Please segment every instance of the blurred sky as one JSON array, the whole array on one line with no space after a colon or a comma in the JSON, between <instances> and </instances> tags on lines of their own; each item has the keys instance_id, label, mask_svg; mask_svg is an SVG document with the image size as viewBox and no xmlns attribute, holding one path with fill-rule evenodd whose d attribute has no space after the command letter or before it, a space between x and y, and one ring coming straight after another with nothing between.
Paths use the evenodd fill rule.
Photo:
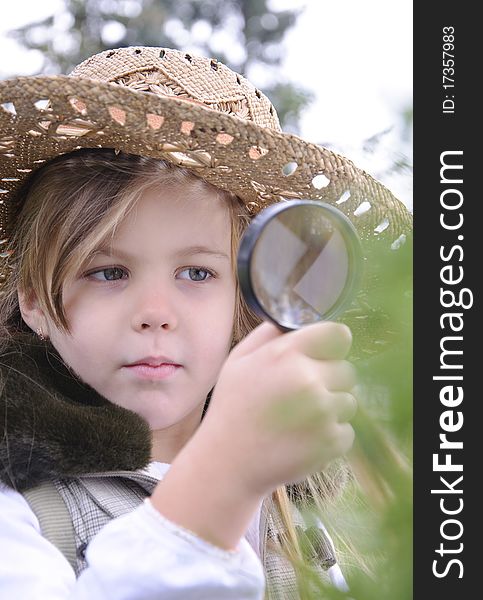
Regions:
<instances>
[{"instance_id":1,"label":"blurred sky","mask_svg":"<svg viewBox=\"0 0 483 600\"><path fill-rule=\"evenodd\" d=\"M411 139L402 145L400 133L401 112L412 105L412 0L270 0L274 9L305 7L295 26L284 40L285 54L282 72L292 82L299 83L316 94L314 102L304 113L301 124L301 136L316 143L330 143L333 148L348 155L363 168L377 176L385 171L385 166L402 154L412 160ZM39 53L25 51L4 35L11 29L52 14L63 7L62 0L16 0L12 2L0 0L0 77L37 73L42 63ZM408 206L412 206L410 177L384 175L385 182ZM387 129L380 147L372 157L362 150L363 141ZM255 71L247 75L261 89L268 74Z\"/></svg>"}]
</instances>

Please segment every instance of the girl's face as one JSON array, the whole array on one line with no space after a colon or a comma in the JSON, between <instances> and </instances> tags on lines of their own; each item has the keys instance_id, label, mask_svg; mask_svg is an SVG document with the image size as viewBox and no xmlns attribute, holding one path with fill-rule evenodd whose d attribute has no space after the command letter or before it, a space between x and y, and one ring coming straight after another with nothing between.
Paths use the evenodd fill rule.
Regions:
<instances>
[{"instance_id":1,"label":"girl's face","mask_svg":"<svg viewBox=\"0 0 483 600\"><path fill-rule=\"evenodd\" d=\"M47 319L47 332L53 344L64 360L83 380L110 401L133 411L145 418L153 430L169 428L174 436L178 429L192 434L199 422L206 396L217 380L219 372L230 349L235 305L235 278L231 263L231 226L229 209L225 202L208 191L191 195L181 186L147 190L133 209L117 229L111 243L96 254L81 273L64 286L64 304L71 335L61 332ZM174 362L178 367L159 365Z\"/></svg>"}]
</instances>

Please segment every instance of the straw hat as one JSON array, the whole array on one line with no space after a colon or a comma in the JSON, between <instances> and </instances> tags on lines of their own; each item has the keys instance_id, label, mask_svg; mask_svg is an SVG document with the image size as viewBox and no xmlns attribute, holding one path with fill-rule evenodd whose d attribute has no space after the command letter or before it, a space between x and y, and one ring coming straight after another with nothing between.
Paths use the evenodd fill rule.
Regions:
<instances>
[{"instance_id":1,"label":"straw hat","mask_svg":"<svg viewBox=\"0 0 483 600\"><path fill-rule=\"evenodd\" d=\"M0 253L8 256L8 241L15 224L12 217L16 193L32 172L51 158L82 148L112 148L128 153L160 158L184 167L216 186L239 195L253 215L271 203L293 198L322 200L336 206L351 219L363 240L379 238L389 245L412 230L412 217L404 205L385 187L344 157L281 130L276 112L268 98L244 78L216 60L197 56L170 49L147 47L130 47L105 51L84 61L69 75L22 77L0 82ZM0 274L6 270L0 263Z\"/></svg>"}]
</instances>

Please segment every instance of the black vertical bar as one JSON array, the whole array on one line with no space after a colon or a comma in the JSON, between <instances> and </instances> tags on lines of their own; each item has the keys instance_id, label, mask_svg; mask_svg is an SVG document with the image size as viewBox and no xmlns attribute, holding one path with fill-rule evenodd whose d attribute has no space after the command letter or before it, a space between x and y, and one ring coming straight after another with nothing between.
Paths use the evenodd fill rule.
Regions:
<instances>
[{"instance_id":1,"label":"black vertical bar","mask_svg":"<svg viewBox=\"0 0 483 600\"><path fill-rule=\"evenodd\" d=\"M482 333L479 301L477 263L483 258L482 193L476 186L477 174L483 173L482 114L478 91L481 87L482 58L480 22L471 3L442 1L414 3L414 31L415 35L414 138L415 293L414 298L414 461L415 466L414 515L414 597L456 600L482 596L478 574L483 572L481 542L483 527L477 506L483 499L476 491L483 481L482 448L483 435L481 411L483 388L476 378L478 371L483 373Z\"/></svg>"}]
</instances>

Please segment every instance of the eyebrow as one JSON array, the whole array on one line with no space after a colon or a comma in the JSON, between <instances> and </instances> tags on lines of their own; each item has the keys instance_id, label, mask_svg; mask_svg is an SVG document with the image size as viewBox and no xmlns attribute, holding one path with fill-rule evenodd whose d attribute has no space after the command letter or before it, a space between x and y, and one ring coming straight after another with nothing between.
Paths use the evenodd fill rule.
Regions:
<instances>
[{"instance_id":1,"label":"eyebrow","mask_svg":"<svg viewBox=\"0 0 483 600\"><path fill-rule=\"evenodd\" d=\"M194 255L203 254L222 259L230 260L227 254L224 253L217 249L212 249L208 247L199 245L196 245L183 248L173 253L173 256L179 258L183 258ZM116 255L122 258L128 258L129 254L110 246L103 246L96 249L96 254L104 254L107 256L114 256Z\"/></svg>"},{"instance_id":2,"label":"eyebrow","mask_svg":"<svg viewBox=\"0 0 483 600\"><path fill-rule=\"evenodd\" d=\"M182 249L174 254L178 257L185 257L197 254L204 254L213 256L219 258L230 260L228 256L224 253L216 249L211 249L205 246L191 246Z\"/></svg>"}]
</instances>

